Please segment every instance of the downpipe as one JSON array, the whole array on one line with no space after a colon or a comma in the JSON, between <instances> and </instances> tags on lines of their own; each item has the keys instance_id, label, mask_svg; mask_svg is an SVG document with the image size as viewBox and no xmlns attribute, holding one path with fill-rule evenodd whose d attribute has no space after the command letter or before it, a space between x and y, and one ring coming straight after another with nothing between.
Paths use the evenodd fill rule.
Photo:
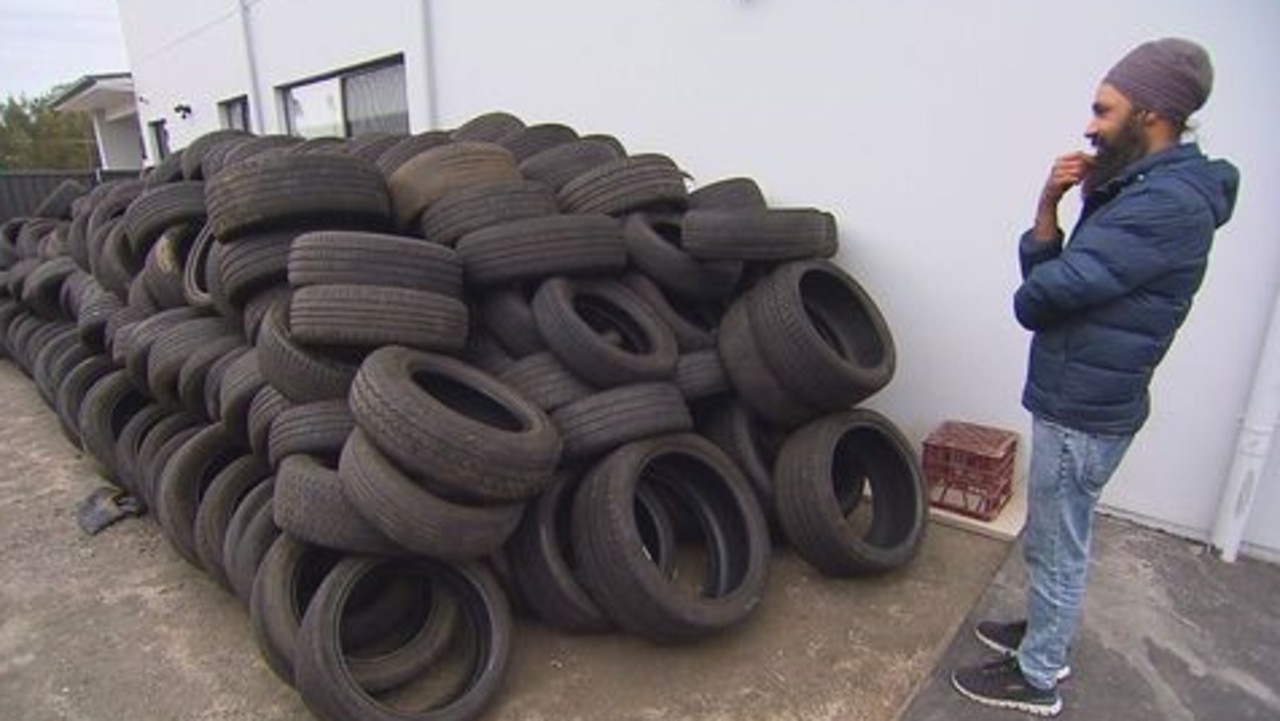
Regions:
<instances>
[{"instance_id":1,"label":"downpipe","mask_svg":"<svg viewBox=\"0 0 1280 721\"><path fill-rule=\"evenodd\" d=\"M1223 561L1232 562L1236 560L1243 536L1272 447L1277 423L1280 418L1280 294L1278 294L1272 309L1269 327L1251 389L1247 410L1238 435L1233 462L1223 490L1210 539L1211 548Z\"/></svg>"}]
</instances>

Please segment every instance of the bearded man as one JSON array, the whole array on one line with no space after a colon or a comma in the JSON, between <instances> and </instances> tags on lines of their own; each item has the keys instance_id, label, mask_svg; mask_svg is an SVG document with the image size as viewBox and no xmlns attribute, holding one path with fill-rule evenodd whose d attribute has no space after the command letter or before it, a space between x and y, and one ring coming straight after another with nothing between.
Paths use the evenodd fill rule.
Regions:
<instances>
[{"instance_id":1,"label":"bearded man","mask_svg":"<svg viewBox=\"0 0 1280 721\"><path fill-rule=\"evenodd\" d=\"M1201 285L1214 232L1232 216L1239 174L1226 160L1208 160L1194 142L1182 142L1189 117L1207 101L1214 76L1207 51L1191 41L1169 38L1141 44L1116 64L1098 87L1085 133L1097 155L1075 152L1057 157L1041 192L1033 227L1019 239L1023 282L1013 298L1018 323L1034 332L1022 402L1033 416L1027 519L1022 541L1029 586L1025 621L979 623L975 630L979 640L1002 655L998 661L953 672L952 685L969 700L1048 716L1059 714L1063 704L1057 685L1071 673L1066 659L1083 600L1093 511L1100 493L1149 413L1149 383ZM1081 183L1085 204L1068 243L1058 225L1058 207L1067 190Z\"/></svg>"}]
</instances>

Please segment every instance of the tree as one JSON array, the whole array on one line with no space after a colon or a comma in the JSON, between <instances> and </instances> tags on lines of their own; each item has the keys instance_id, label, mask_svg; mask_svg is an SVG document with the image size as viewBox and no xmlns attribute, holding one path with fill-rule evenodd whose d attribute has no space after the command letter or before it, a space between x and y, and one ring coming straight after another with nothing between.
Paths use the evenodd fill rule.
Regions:
<instances>
[{"instance_id":1,"label":"tree","mask_svg":"<svg viewBox=\"0 0 1280 721\"><path fill-rule=\"evenodd\" d=\"M72 112L55 112L50 104L57 90L46 95L35 99L9 96L0 110L0 170L27 169L68 169L81 170L95 167L98 155L90 118L86 113Z\"/></svg>"}]
</instances>

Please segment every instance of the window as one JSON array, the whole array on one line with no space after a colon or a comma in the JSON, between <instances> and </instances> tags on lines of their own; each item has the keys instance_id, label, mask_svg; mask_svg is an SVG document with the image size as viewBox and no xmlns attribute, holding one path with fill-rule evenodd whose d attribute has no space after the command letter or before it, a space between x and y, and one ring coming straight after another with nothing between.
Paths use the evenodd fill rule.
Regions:
<instances>
[{"instance_id":1,"label":"window","mask_svg":"<svg viewBox=\"0 0 1280 721\"><path fill-rule=\"evenodd\" d=\"M222 128L246 131L250 131L249 109L248 98L244 95L218 103L218 108Z\"/></svg>"},{"instance_id":2,"label":"window","mask_svg":"<svg viewBox=\"0 0 1280 721\"><path fill-rule=\"evenodd\" d=\"M373 131L408 133L409 129L404 65L401 56L393 60L359 67L285 87L281 91L285 111L286 127L290 134L306 137L333 136L351 136Z\"/></svg>"},{"instance_id":3,"label":"window","mask_svg":"<svg viewBox=\"0 0 1280 721\"><path fill-rule=\"evenodd\" d=\"M156 154L156 162L162 160L170 155L169 138L165 120L161 119L159 120L151 121L148 125L151 137Z\"/></svg>"}]
</instances>

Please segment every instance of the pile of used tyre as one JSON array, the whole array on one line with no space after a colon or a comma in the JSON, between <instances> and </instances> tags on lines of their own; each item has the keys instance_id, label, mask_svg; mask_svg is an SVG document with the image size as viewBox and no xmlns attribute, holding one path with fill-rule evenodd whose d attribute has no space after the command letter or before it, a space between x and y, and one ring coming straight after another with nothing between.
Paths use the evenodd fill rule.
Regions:
<instances>
[{"instance_id":1,"label":"pile of used tyre","mask_svg":"<svg viewBox=\"0 0 1280 721\"><path fill-rule=\"evenodd\" d=\"M247 603L255 638L271 668L323 719L472 718L500 688L509 651L512 606L567 632L623 630L662 642L696 639L740 624L762 600L774 537L829 575L852 575L896 568L915 553L923 533L924 495L912 448L885 417L855 406L889 382L896 358L891 336L871 297L829 259L838 247L833 217L816 209L769 207L751 179L733 178L693 189L677 164L661 154L627 154L616 139L490 112L448 132L310 140L219 131L201 137L136 180L59 187L32 216L6 223L0 243L0 334L4 353L31 375L69 440L94 458L107 479L145 503L176 552Z\"/></svg>"}]
</instances>

